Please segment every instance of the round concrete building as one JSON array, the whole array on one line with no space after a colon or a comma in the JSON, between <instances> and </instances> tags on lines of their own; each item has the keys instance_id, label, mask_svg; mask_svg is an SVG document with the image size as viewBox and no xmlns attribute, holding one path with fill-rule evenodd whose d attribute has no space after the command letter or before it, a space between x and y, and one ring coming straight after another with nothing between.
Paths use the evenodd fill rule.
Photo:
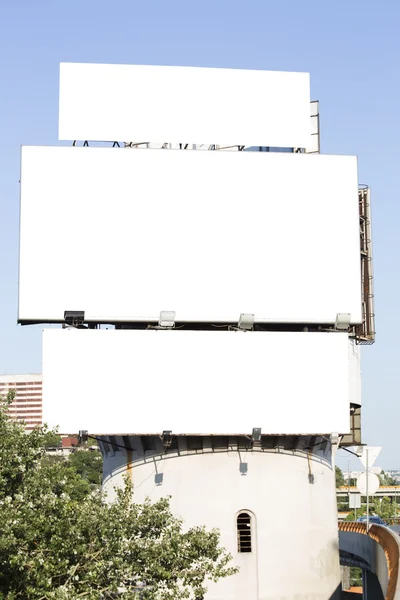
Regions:
<instances>
[{"instance_id":1,"label":"round concrete building","mask_svg":"<svg viewBox=\"0 0 400 600\"><path fill-rule=\"evenodd\" d=\"M334 468L332 464L336 448L329 439L315 436L262 436L258 442L246 436L167 436L103 436L101 446L104 457L104 488L112 500L115 487L122 485L124 476L128 475L133 482L135 502L143 502L147 497L154 501L170 495L172 511L184 520L184 527L204 525L208 528L219 528L221 535L221 542L233 556L233 563L241 569L238 574L208 585L207 600L326 600L340 597L341 592Z\"/></svg>"}]
</instances>

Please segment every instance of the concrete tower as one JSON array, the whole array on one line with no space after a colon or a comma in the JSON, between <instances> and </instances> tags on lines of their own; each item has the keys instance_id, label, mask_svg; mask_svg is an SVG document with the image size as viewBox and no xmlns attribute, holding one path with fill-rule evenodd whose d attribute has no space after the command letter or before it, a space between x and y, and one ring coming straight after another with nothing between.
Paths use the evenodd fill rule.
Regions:
<instances>
[{"instance_id":1,"label":"concrete tower","mask_svg":"<svg viewBox=\"0 0 400 600\"><path fill-rule=\"evenodd\" d=\"M373 341L370 233L366 230L362 273L360 266L360 207L369 207L369 195L358 189L356 157L319 154L318 103L310 103L308 74L197 68L62 64L60 82L60 139L90 141L68 147L23 149L21 187L20 323L62 323L64 328L43 330L43 407L45 420L67 434L83 430L100 439L104 460L104 485L111 498L126 474L133 480L135 501L171 496L171 508L186 524L220 528L222 541L241 570L237 575L209 586L207 600L331 599L341 597L334 468L337 445L360 443L360 377L358 341ZM42 264L40 274L32 265Z\"/></svg>"}]
</instances>

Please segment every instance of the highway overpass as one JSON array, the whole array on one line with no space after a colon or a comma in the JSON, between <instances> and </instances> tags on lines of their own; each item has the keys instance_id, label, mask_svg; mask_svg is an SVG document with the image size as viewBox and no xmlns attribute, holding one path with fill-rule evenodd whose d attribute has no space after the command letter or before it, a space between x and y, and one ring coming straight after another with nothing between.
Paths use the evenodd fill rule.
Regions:
<instances>
[{"instance_id":1,"label":"highway overpass","mask_svg":"<svg viewBox=\"0 0 400 600\"><path fill-rule=\"evenodd\" d=\"M400 497L400 486L380 486L374 495L370 494L370 496L387 497ZM353 493L354 494L359 493L357 486L342 486L336 489L336 493L338 498L344 497L348 497L349 493Z\"/></svg>"}]
</instances>

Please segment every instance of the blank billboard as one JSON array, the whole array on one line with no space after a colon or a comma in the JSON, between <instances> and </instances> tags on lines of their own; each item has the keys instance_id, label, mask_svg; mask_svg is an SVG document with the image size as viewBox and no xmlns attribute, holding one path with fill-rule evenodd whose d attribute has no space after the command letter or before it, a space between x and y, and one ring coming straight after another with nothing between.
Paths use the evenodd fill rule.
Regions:
<instances>
[{"instance_id":1,"label":"blank billboard","mask_svg":"<svg viewBox=\"0 0 400 600\"><path fill-rule=\"evenodd\" d=\"M126 142L153 142L292 147L308 148L310 144L310 87L309 74L305 73L165 66L60 63L59 140L121 141Z\"/></svg>"},{"instance_id":2,"label":"blank billboard","mask_svg":"<svg viewBox=\"0 0 400 600\"><path fill-rule=\"evenodd\" d=\"M253 427L261 427L264 434L327 434L332 432L347 433L349 429L350 388L349 383L348 338L346 333L319 333L211 331L46 329L43 333L43 420L53 426L59 425L61 433L74 433L83 428L94 434L158 433L169 429L178 434L250 434Z\"/></svg>"},{"instance_id":3,"label":"blank billboard","mask_svg":"<svg viewBox=\"0 0 400 600\"><path fill-rule=\"evenodd\" d=\"M350 313L353 324L361 321L361 299L357 167L355 157L273 153L193 152L156 150L73 147L24 147L22 157L21 206L20 287L19 321L63 321L65 310L83 310L87 320L105 322L124 321L158 321L161 311L176 311L176 321L237 322L241 313L255 314L256 322L291 322L334 323L337 313Z\"/></svg>"}]
</instances>

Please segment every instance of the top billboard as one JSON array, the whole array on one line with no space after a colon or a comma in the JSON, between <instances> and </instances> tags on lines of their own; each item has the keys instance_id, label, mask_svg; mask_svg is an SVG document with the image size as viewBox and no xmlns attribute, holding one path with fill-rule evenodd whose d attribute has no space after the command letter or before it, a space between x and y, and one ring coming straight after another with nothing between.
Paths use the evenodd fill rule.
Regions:
<instances>
[{"instance_id":1,"label":"top billboard","mask_svg":"<svg viewBox=\"0 0 400 600\"><path fill-rule=\"evenodd\" d=\"M310 148L311 139L309 73L302 73L191 67L60 63L59 140L182 143Z\"/></svg>"},{"instance_id":2,"label":"top billboard","mask_svg":"<svg viewBox=\"0 0 400 600\"><path fill-rule=\"evenodd\" d=\"M255 322L334 324L338 313L349 313L352 325L361 322L361 300L357 162L356 157L254 152L199 152L83 147L24 147L22 155L19 300L19 322L64 321L64 311L84 311L86 321L109 323L120 322L158 322L162 311L174 311L179 322L237 323L242 313L254 315Z\"/></svg>"}]
</instances>

